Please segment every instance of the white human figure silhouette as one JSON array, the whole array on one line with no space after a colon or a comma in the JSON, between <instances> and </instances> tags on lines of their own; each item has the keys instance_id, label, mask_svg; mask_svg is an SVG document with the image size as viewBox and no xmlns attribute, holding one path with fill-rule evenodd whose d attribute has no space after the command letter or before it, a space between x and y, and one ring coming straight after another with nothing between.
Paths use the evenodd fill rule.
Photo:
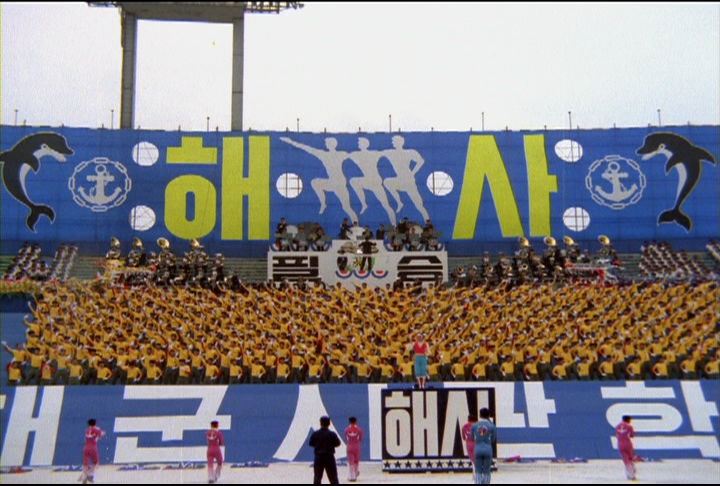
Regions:
<instances>
[{"instance_id":1,"label":"white human figure silhouette","mask_svg":"<svg viewBox=\"0 0 720 486\"><path fill-rule=\"evenodd\" d=\"M383 155L389 160L397 176L387 178L382 182L393 197L398 205L397 212L400 212L403 207L399 192L403 192L407 193L413 203L422 216L424 220L430 219L416 185L415 176L416 174L424 164L424 160L417 150L404 148L404 137L395 134L392 139L393 149L388 149L383 151ZM414 166L411 165L415 162Z\"/></svg>"},{"instance_id":2,"label":"white human figure silhouette","mask_svg":"<svg viewBox=\"0 0 720 486\"><path fill-rule=\"evenodd\" d=\"M325 139L325 144L328 150L321 150L292 140L286 137L281 137L280 140L307 152L320 160L324 167L328 175L327 179L319 178L311 179L311 185L321 203L319 214L323 214L326 208L326 201L325 192L333 192L340 200L343 210L354 220L358 219L350 204L350 196L347 186L347 181L342 169L342 163L348 157L348 152L336 150L338 143L335 138L329 137Z\"/></svg>"},{"instance_id":3,"label":"white human figure silhouette","mask_svg":"<svg viewBox=\"0 0 720 486\"><path fill-rule=\"evenodd\" d=\"M359 150L350 153L347 157L351 160L360 168L363 176L350 179L350 184L360 200L362 204L362 208L359 214L363 214L367 208L365 194L365 190L372 192L377 198L386 211L391 222L394 226L396 222L396 217L394 212L391 207L386 194L382 179L378 171L378 163L383 154L380 150L368 150L371 141L364 137L359 137L358 142Z\"/></svg>"}]
</instances>

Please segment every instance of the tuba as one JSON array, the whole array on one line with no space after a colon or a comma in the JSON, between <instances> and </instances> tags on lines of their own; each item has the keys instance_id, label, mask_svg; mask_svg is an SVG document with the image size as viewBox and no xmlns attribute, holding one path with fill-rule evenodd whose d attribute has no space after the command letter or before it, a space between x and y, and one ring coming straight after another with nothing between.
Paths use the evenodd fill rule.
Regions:
<instances>
[{"instance_id":1,"label":"tuba","mask_svg":"<svg viewBox=\"0 0 720 486\"><path fill-rule=\"evenodd\" d=\"M547 246L552 247L556 246L556 241L552 236L548 236L544 238L544 242Z\"/></svg>"},{"instance_id":2,"label":"tuba","mask_svg":"<svg viewBox=\"0 0 720 486\"><path fill-rule=\"evenodd\" d=\"M567 236L563 236L563 241L566 246L570 246L574 245L574 241L571 237Z\"/></svg>"},{"instance_id":3,"label":"tuba","mask_svg":"<svg viewBox=\"0 0 720 486\"><path fill-rule=\"evenodd\" d=\"M142 242L138 237L134 237L132 243L133 248L142 248L143 246Z\"/></svg>"},{"instance_id":4,"label":"tuba","mask_svg":"<svg viewBox=\"0 0 720 486\"><path fill-rule=\"evenodd\" d=\"M162 237L161 237L157 239L157 243L159 247L163 249L167 249L170 247L170 243L169 242L166 238Z\"/></svg>"},{"instance_id":5,"label":"tuba","mask_svg":"<svg viewBox=\"0 0 720 486\"><path fill-rule=\"evenodd\" d=\"M120 242L117 238L113 236L110 242L110 249L105 255L106 260L120 260L120 252L119 250L120 246Z\"/></svg>"},{"instance_id":6,"label":"tuba","mask_svg":"<svg viewBox=\"0 0 720 486\"><path fill-rule=\"evenodd\" d=\"M521 236L519 239L519 245L522 247L527 247L529 246L529 242L527 238Z\"/></svg>"},{"instance_id":7,"label":"tuba","mask_svg":"<svg viewBox=\"0 0 720 486\"><path fill-rule=\"evenodd\" d=\"M610 244L610 239L605 235L601 235L598 237L598 241L604 246L606 246Z\"/></svg>"},{"instance_id":8,"label":"tuba","mask_svg":"<svg viewBox=\"0 0 720 486\"><path fill-rule=\"evenodd\" d=\"M198 240L194 238L190 240L190 247L193 248L198 248L201 246Z\"/></svg>"}]
</instances>

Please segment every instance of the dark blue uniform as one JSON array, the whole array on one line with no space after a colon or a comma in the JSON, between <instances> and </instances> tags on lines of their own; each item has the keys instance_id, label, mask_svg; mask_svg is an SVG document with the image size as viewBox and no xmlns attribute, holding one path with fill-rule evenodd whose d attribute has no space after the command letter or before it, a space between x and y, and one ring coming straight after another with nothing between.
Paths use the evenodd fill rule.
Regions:
<instances>
[{"instance_id":1,"label":"dark blue uniform","mask_svg":"<svg viewBox=\"0 0 720 486\"><path fill-rule=\"evenodd\" d=\"M322 427L311 434L309 445L315 449L314 464L314 484L321 484L323 473L326 473L331 484L339 484L338 477L337 467L335 459L335 448L340 446L341 442L337 434L326 427Z\"/></svg>"},{"instance_id":2,"label":"dark blue uniform","mask_svg":"<svg viewBox=\"0 0 720 486\"><path fill-rule=\"evenodd\" d=\"M486 419L481 418L479 421L472 425L470 435L475 444L474 452L475 460L475 484L490 484L492 460L493 456L493 446L496 442L497 438L496 433L496 427L493 423Z\"/></svg>"}]
</instances>

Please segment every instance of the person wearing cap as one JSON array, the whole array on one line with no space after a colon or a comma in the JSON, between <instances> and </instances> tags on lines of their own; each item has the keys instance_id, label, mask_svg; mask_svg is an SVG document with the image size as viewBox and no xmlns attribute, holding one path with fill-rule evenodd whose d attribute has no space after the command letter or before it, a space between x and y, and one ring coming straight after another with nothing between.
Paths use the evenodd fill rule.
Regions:
<instances>
[{"instance_id":1,"label":"person wearing cap","mask_svg":"<svg viewBox=\"0 0 720 486\"><path fill-rule=\"evenodd\" d=\"M399 379L404 383L411 383L415 380L413 379L414 369L414 362L410 360L408 355L399 355L397 365L399 374L398 375Z\"/></svg>"},{"instance_id":2,"label":"person wearing cap","mask_svg":"<svg viewBox=\"0 0 720 486\"><path fill-rule=\"evenodd\" d=\"M50 360L46 358L41 367L40 383L39 381L40 386L46 386L52 384L52 380L55 370L55 369L52 365Z\"/></svg>"},{"instance_id":3,"label":"person wearing cap","mask_svg":"<svg viewBox=\"0 0 720 486\"><path fill-rule=\"evenodd\" d=\"M670 379L669 371L669 367L666 358L663 354L660 354L658 360L652 367L652 374L655 380L659 380Z\"/></svg>"},{"instance_id":4,"label":"person wearing cap","mask_svg":"<svg viewBox=\"0 0 720 486\"><path fill-rule=\"evenodd\" d=\"M243 374L242 357L238 357L230 362L229 371L229 384L241 384L243 381Z\"/></svg>"},{"instance_id":5,"label":"person wearing cap","mask_svg":"<svg viewBox=\"0 0 720 486\"><path fill-rule=\"evenodd\" d=\"M192 373L191 374L191 383L196 384L203 384L205 375L205 370L207 366L206 360L204 356L200 354L200 350L198 347L194 347L192 351L192 355L190 356Z\"/></svg>"},{"instance_id":6,"label":"person wearing cap","mask_svg":"<svg viewBox=\"0 0 720 486\"><path fill-rule=\"evenodd\" d=\"M356 383L369 383L371 379L373 370L366 356L358 357L358 361L353 364L356 370Z\"/></svg>"},{"instance_id":7,"label":"person wearing cap","mask_svg":"<svg viewBox=\"0 0 720 486\"><path fill-rule=\"evenodd\" d=\"M113 358L112 361L112 377L111 384L114 385L118 383L122 384L126 384L127 369L130 358L126 352L124 346L119 345L114 353L112 353ZM111 349L115 350L116 346L111 344Z\"/></svg>"},{"instance_id":8,"label":"person wearing cap","mask_svg":"<svg viewBox=\"0 0 720 486\"><path fill-rule=\"evenodd\" d=\"M523 374L525 381L539 381L539 377L537 363L532 355L526 358L526 362L523 368Z\"/></svg>"},{"instance_id":9,"label":"person wearing cap","mask_svg":"<svg viewBox=\"0 0 720 486\"><path fill-rule=\"evenodd\" d=\"M222 432L219 429L219 421L211 421L210 425L211 425L210 429L206 431L207 449L206 455L207 459L208 479L208 483L214 483L220 478L223 462L223 454L221 448L224 444L224 440Z\"/></svg>"},{"instance_id":10,"label":"person wearing cap","mask_svg":"<svg viewBox=\"0 0 720 486\"><path fill-rule=\"evenodd\" d=\"M487 375L489 362L489 355L478 354L476 359L471 369L470 374L472 381L487 381L488 377Z\"/></svg>"},{"instance_id":11,"label":"person wearing cap","mask_svg":"<svg viewBox=\"0 0 720 486\"><path fill-rule=\"evenodd\" d=\"M276 226L276 230L274 235L276 238L276 244L277 248L282 248L282 241L285 236L287 232L287 227L286 218L282 217L279 222Z\"/></svg>"},{"instance_id":12,"label":"person wearing cap","mask_svg":"<svg viewBox=\"0 0 720 486\"><path fill-rule=\"evenodd\" d=\"M84 368L80 362L78 358L73 358L69 365L69 374L68 385L80 385L82 381L84 373Z\"/></svg>"},{"instance_id":13,"label":"person wearing cap","mask_svg":"<svg viewBox=\"0 0 720 486\"><path fill-rule=\"evenodd\" d=\"M290 367L285 356L278 356L278 363L275 370L275 383L281 384L288 383L291 371Z\"/></svg>"},{"instance_id":14,"label":"person wearing cap","mask_svg":"<svg viewBox=\"0 0 720 486\"><path fill-rule=\"evenodd\" d=\"M33 347L27 348L28 364L28 369L24 381L24 385L28 385L31 380L35 380L36 385L40 385L41 375L41 368L46 360L45 355L39 348Z\"/></svg>"},{"instance_id":15,"label":"person wearing cap","mask_svg":"<svg viewBox=\"0 0 720 486\"><path fill-rule=\"evenodd\" d=\"M17 344L15 349L9 347L6 341L2 341L2 344L6 351L10 353L13 357L11 362L15 362L19 363L19 367L24 380L25 370L25 364L28 358L28 354L26 350L21 343Z\"/></svg>"},{"instance_id":16,"label":"person wearing cap","mask_svg":"<svg viewBox=\"0 0 720 486\"><path fill-rule=\"evenodd\" d=\"M52 384L54 385L60 383L66 386L69 382L69 366L70 358L67 354L67 352L64 347L59 347L54 360L51 361L52 366L55 370L52 379Z\"/></svg>"},{"instance_id":17,"label":"person wearing cap","mask_svg":"<svg viewBox=\"0 0 720 486\"><path fill-rule=\"evenodd\" d=\"M126 377L126 385L138 385L143 383L143 373L141 368L139 367L138 362L133 360L128 363L128 367Z\"/></svg>"},{"instance_id":18,"label":"person wearing cap","mask_svg":"<svg viewBox=\"0 0 720 486\"><path fill-rule=\"evenodd\" d=\"M22 384L22 372L20 367L20 363L16 361L11 361L8 367L7 374L8 372L8 377L7 386L17 386Z\"/></svg>"},{"instance_id":19,"label":"person wearing cap","mask_svg":"<svg viewBox=\"0 0 720 486\"><path fill-rule=\"evenodd\" d=\"M504 357L504 360L500 366L500 373L501 381L516 381L515 372L515 365L513 357L514 356L508 355Z\"/></svg>"},{"instance_id":20,"label":"person wearing cap","mask_svg":"<svg viewBox=\"0 0 720 486\"><path fill-rule=\"evenodd\" d=\"M163 372L163 383L173 385L177 383L178 379L179 368L180 362L177 350L171 349L167 352L167 356L165 364L165 368Z\"/></svg>"},{"instance_id":21,"label":"person wearing cap","mask_svg":"<svg viewBox=\"0 0 720 486\"><path fill-rule=\"evenodd\" d=\"M711 359L707 361L703 369L704 376L705 378L715 380L720 379L720 351L719 349Z\"/></svg>"},{"instance_id":22,"label":"person wearing cap","mask_svg":"<svg viewBox=\"0 0 720 486\"><path fill-rule=\"evenodd\" d=\"M309 364L304 354L304 346L294 345L290 348L291 374L290 383L304 383L306 379L307 368Z\"/></svg>"},{"instance_id":23,"label":"person wearing cap","mask_svg":"<svg viewBox=\"0 0 720 486\"><path fill-rule=\"evenodd\" d=\"M552 378L554 380L564 381L568 379L567 366L564 362L564 357L561 355L556 358L556 363L551 372Z\"/></svg>"},{"instance_id":24,"label":"person wearing cap","mask_svg":"<svg viewBox=\"0 0 720 486\"><path fill-rule=\"evenodd\" d=\"M336 460L335 459L335 448L341 446L341 441L337 434L329 429L331 421L327 415L320 418L320 429L314 431L311 435L309 442L309 446L314 448L314 461L313 465L314 477L313 484L321 484L323 475L327 473L328 481L332 484L339 484Z\"/></svg>"},{"instance_id":25,"label":"person wearing cap","mask_svg":"<svg viewBox=\"0 0 720 486\"><path fill-rule=\"evenodd\" d=\"M217 384L219 379L220 371L217 359L207 361L207 366L205 370L205 374L204 383L207 384Z\"/></svg>"},{"instance_id":26,"label":"person wearing cap","mask_svg":"<svg viewBox=\"0 0 720 486\"><path fill-rule=\"evenodd\" d=\"M632 360L626 367L625 375L627 380L640 381L644 381L641 357L638 355L634 355Z\"/></svg>"},{"instance_id":27,"label":"person wearing cap","mask_svg":"<svg viewBox=\"0 0 720 486\"><path fill-rule=\"evenodd\" d=\"M347 383L347 374L348 374L346 366L341 363L339 359L331 359L330 362L330 369L331 375L330 382L335 383Z\"/></svg>"},{"instance_id":28,"label":"person wearing cap","mask_svg":"<svg viewBox=\"0 0 720 486\"><path fill-rule=\"evenodd\" d=\"M149 360L144 372L146 379L147 384L157 385L162 383L162 378L163 372L154 359Z\"/></svg>"},{"instance_id":29,"label":"person wearing cap","mask_svg":"<svg viewBox=\"0 0 720 486\"><path fill-rule=\"evenodd\" d=\"M396 371L389 358L382 358L380 368L380 383L392 383L395 377Z\"/></svg>"},{"instance_id":30,"label":"person wearing cap","mask_svg":"<svg viewBox=\"0 0 720 486\"><path fill-rule=\"evenodd\" d=\"M305 226L301 223L297 228L297 232L294 236L292 240L293 246L295 251L301 251L299 252L307 251L309 248L308 236L306 233Z\"/></svg>"},{"instance_id":31,"label":"person wearing cap","mask_svg":"<svg viewBox=\"0 0 720 486\"><path fill-rule=\"evenodd\" d=\"M275 383L277 378L276 374L277 370L278 360L277 354L275 352L273 343L268 343L264 349L264 356L262 361L259 362L264 365L264 369L266 373L264 380L267 383Z\"/></svg>"},{"instance_id":32,"label":"person wearing cap","mask_svg":"<svg viewBox=\"0 0 720 486\"><path fill-rule=\"evenodd\" d=\"M322 361L315 357L311 357L309 361L306 378L307 383L319 383L322 381L323 371L323 366Z\"/></svg>"},{"instance_id":33,"label":"person wearing cap","mask_svg":"<svg viewBox=\"0 0 720 486\"><path fill-rule=\"evenodd\" d=\"M338 238L342 240L349 240L350 238L349 231L350 233L351 225L347 217L346 216L341 223L339 234Z\"/></svg>"},{"instance_id":34,"label":"person wearing cap","mask_svg":"<svg viewBox=\"0 0 720 486\"><path fill-rule=\"evenodd\" d=\"M192 375L191 359L186 359L181 361L178 368L178 374L177 385L183 385L190 384Z\"/></svg>"},{"instance_id":35,"label":"person wearing cap","mask_svg":"<svg viewBox=\"0 0 720 486\"><path fill-rule=\"evenodd\" d=\"M468 357L464 356L454 358L452 363L451 370L451 377L452 381L465 381L465 369Z\"/></svg>"},{"instance_id":36,"label":"person wearing cap","mask_svg":"<svg viewBox=\"0 0 720 486\"><path fill-rule=\"evenodd\" d=\"M110 368L106 366L106 365L104 360L99 360L97 365L96 372L96 384L101 385L109 384L111 380L112 376L112 372Z\"/></svg>"}]
</instances>

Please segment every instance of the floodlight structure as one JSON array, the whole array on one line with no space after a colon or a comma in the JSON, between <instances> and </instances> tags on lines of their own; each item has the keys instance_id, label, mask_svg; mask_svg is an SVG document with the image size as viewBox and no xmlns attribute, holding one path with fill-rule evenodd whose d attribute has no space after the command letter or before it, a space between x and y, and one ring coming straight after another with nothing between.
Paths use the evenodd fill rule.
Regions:
<instances>
[{"instance_id":1,"label":"floodlight structure","mask_svg":"<svg viewBox=\"0 0 720 486\"><path fill-rule=\"evenodd\" d=\"M304 6L301 2L86 2L92 7L115 7L120 9L121 17L121 43L123 51L121 93L120 128L134 128L134 105L136 82L137 20L180 21L215 23L231 23L233 27L233 47L231 121L231 130L236 131L243 131L244 22L245 13L277 13L289 9L298 9Z\"/></svg>"}]
</instances>

